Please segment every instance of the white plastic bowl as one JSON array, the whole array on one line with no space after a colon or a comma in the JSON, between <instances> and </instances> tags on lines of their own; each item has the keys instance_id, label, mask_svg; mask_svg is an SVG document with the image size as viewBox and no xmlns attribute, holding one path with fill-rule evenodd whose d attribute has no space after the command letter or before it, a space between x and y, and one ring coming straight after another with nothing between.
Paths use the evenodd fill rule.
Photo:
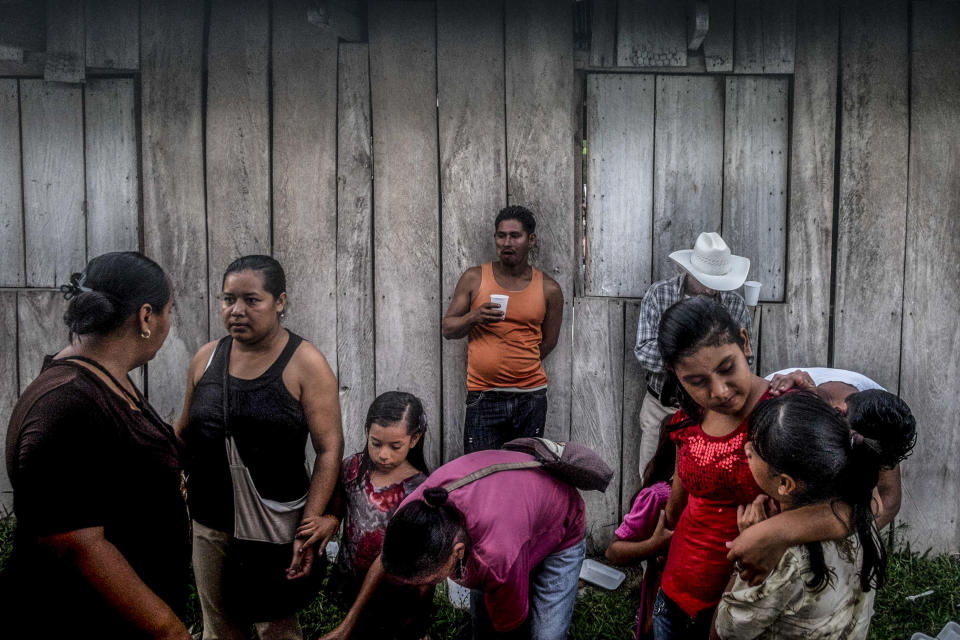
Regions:
<instances>
[{"instance_id":1,"label":"white plastic bowl","mask_svg":"<svg viewBox=\"0 0 960 640\"><path fill-rule=\"evenodd\" d=\"M579 578L605 589L612 590L618 588L625 578L625 574L623 572L591 559L585 559L582 565Z\"/></svg>"}]
</instances>

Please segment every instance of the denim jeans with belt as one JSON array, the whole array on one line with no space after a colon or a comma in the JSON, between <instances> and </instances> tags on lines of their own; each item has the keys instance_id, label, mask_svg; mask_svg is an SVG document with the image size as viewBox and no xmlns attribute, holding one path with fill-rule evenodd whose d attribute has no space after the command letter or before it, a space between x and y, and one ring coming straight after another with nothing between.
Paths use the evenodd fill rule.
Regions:
<instances>
[{"instance_id":1,"label":"denim jeans with belt","mask_svg":"<svg viewBox=\"0 0 960 640\"><path fill-rule=\"evenodd\" d=\"M653 617L653 624L654 640L684 640L690 638L705 638L709 637L713 613L713 607L701 612L693 619L661 590L658 593L654 604Z\"/></svg>"},{"instance_id":2,"label":"denim jeans with belt","mask_svg":"<svg viewBox=\"0 0 960 640\"><path fill-rule=\"evenodd\" d=\"M466 400L466 410L464 432L464 453L470 453L481 450L500 449L505 442L522 437L539 437L543 436L547 407L546 388L534 391L519 392L491 390L479 391L469 391Z\"/></svg>"},{"instance_id":3,"label":"denim jeans with belt","mask_svg":"<svg viewBox=\"0 0 960 640\"><path fill-rule=\"evenodd\" d=\"M487 611L482 590L471 590L471 613L473 624L473 640L565 640L572 620L581 565L585 558L585 538L572 546L547 556L530 572L529 601L529 611L526 621L518 628L512 631L499 633L494 630Z\"/></svg>"}]
</instances>

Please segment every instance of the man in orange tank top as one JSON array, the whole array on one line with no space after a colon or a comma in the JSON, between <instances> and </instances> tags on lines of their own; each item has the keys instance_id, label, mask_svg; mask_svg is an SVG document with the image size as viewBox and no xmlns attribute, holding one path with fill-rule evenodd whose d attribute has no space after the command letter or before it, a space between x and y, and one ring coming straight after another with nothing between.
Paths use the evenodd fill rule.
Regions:
<instances>
[{"instance_id":1,"label":"man in orange tank top","mask_svg":"<svg viewBox=\"0 0 960 640\"><path fill-rule=\"evenodd\" d=\"M534 216L527 208L511 205L501 210L495 220L495 243L498 261L469 268L460 278L442 323L442 336L447 339L468 338L467 389L464 441L465 453L501 447L503 443L518 437L542 436L547 408L547 378L542 365L543 360L557 344L563 313L563 295L557 281L528 264L528 255L536 241Z\"/></svg>"}]
</instances>

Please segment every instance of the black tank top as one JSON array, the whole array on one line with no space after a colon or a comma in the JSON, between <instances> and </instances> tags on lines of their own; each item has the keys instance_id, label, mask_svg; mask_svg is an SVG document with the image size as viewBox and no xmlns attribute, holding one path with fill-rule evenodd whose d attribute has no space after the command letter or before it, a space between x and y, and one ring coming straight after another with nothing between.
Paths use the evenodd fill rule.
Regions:
<instances>
[{"instance_id":1,"label":"black tank top","mask_svg":"<svg viewBox=\"0 0 960 640\"><path fill-rule=\"evenodd\" d=\"M289 331L289 339L281 354L265 373L255 379L245 380L229 376L229 396L230 430L242 458L261 497L281 501L292 501L304 496L309 486L309 477L305 465L305 447L309 432L302 405L288 391L282 379L283 372L303 338ZM233 532L233 493L226 453L222 403L224 368L227 367L232 338L228 335L220 340L209 365L195 387L184 437L187 446L188 496L191 517L207 527L226 532Z\"/></svg>"}]
</instances>

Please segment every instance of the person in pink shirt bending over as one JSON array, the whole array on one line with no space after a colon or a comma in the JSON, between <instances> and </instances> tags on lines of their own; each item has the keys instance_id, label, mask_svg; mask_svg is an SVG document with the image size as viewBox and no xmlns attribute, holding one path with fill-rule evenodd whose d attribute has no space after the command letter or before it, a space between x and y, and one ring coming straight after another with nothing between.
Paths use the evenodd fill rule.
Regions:
<instances>
[{"instance_id":1,"label":"person in pink shirt bending over","mask_svg":"<svg viewBox=\"0 0 960 640\"><path fill-rule=\"evenodd\" d=\"M415 585L435 585L449 577L470 589L474 638L529 638L533 640L565 640L572 617L580 569L585 553L584 502L575 488L538 469L507 470L488 475L447 493L443 486L491 465L532 460L531 455L503 450L485 450L462 456L438 468L401 505L387 526L382 553L372 566L357 599L340 628L348 628L365 602L365 594L385 577L394 582Z\"/></svg>"}]
</instances>

